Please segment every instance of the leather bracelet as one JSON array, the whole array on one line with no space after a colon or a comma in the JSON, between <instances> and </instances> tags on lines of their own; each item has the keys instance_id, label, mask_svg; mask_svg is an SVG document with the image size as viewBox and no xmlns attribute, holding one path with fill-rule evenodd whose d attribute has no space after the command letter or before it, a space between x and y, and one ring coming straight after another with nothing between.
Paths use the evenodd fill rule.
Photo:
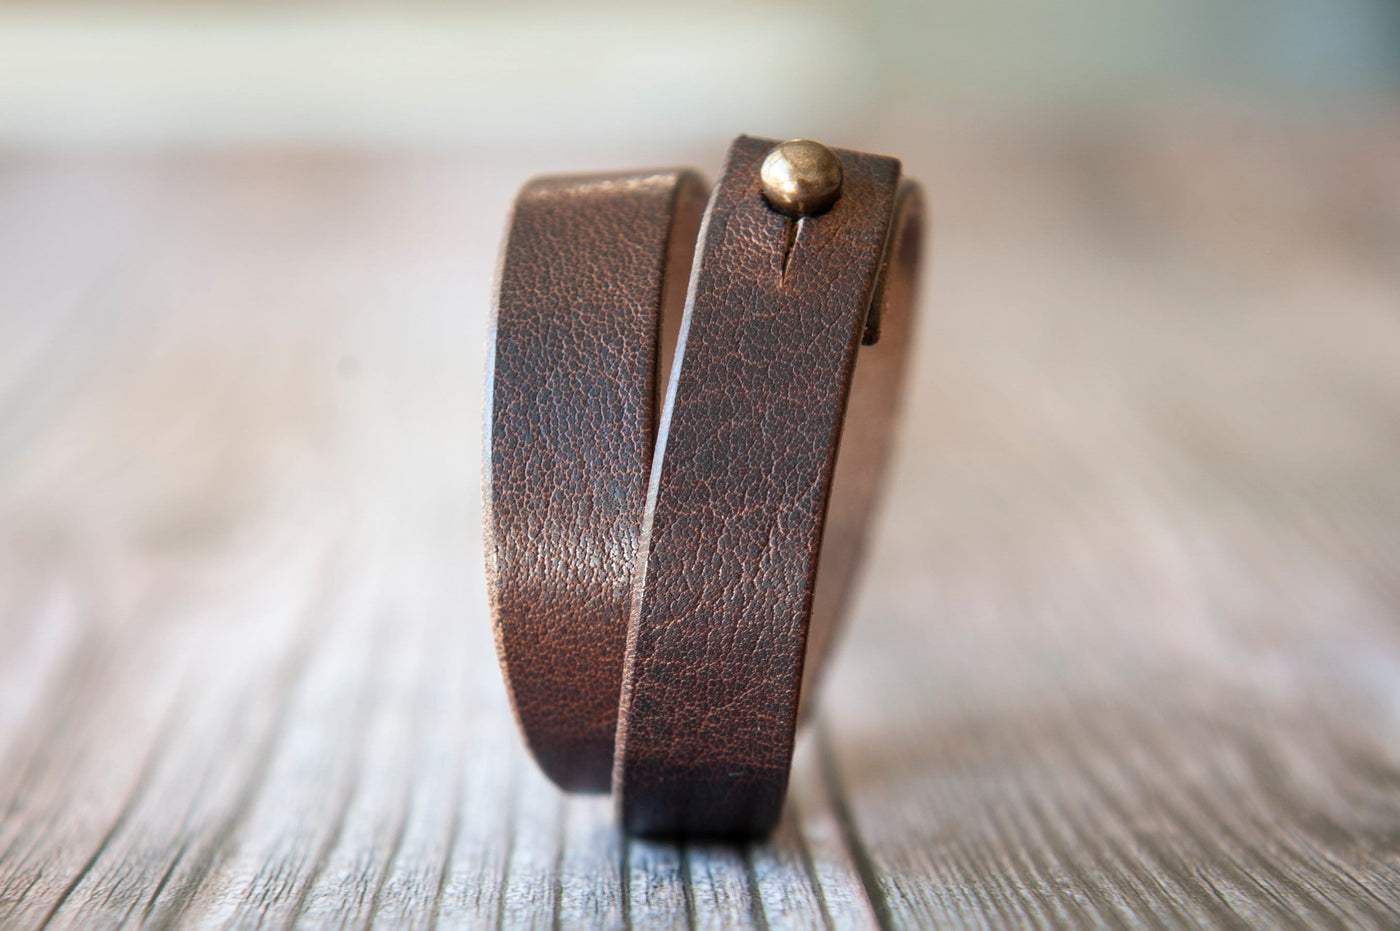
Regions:
<instances>
[{"instance_id":1,"label":"leather bracelet","mask_svg":"<svg viewBox=\"0 0 1400 931\"><path fill-rule=\"evenodd\" d=\"M695 239L702 186L693 172L535 180L518 197L501 262L489 368L484 512L488 582L498 647L517 719L541 768L566 789L614 789L625 829L648 835L761 835L771 830L781 811L799 714L835 634L885 459L905 358L922 229L922 199L893 158L741 136L734 142ZM657 388L691 250L695 257L664 405L657 423Z\"/></svg>"}]
</instances>

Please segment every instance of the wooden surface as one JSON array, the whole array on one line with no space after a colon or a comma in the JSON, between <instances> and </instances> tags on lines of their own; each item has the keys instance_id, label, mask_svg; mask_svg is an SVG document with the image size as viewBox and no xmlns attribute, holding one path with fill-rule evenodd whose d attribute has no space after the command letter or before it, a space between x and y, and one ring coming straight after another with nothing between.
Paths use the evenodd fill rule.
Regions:
<instances>
[{"instance_id":1,"label":"wooden surface","mask_svg":"<svg viewBox=\"0 0 1400 931\"><path fill-rule=\"evenodd\" d=\"M535 155L9 155L0 160L0 926L546 926L857 927L1394 926L1400 922L1400 135L1393 120L1341 128L1172 120L1067 131L900 133L843 142L901 153L928 187L937 227L904 441L865 583L814 727L801 744L786 818L773 842L747 848L624 842L605 800L561 797L525 758L504 701L485 615L478 524L479 419L486 310L497 237L512 188L531 170L647 163L652 153L602 153L578 166ZM713 170L724 140L692 158Z\"/></svg>"}]
</instances>

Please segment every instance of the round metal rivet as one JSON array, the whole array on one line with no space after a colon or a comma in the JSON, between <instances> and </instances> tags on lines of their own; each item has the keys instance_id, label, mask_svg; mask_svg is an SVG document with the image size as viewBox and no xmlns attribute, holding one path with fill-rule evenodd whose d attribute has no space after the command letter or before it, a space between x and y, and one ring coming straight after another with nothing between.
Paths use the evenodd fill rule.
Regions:
<instances>
[{"instance_id":1,"label":"round metal rivet","mask_svg":"<svg viewBox=\"0 0 1400 931\"><path fill-rule=\"evenodd\" d=\"M781 143L769 152L761 165L760 172L764 195L774 209L793 216L808 216L820 213L830 208L840 195L843 177L841 161L832 150L817 141L800 139Z\"/></svg>"}]
</instances>

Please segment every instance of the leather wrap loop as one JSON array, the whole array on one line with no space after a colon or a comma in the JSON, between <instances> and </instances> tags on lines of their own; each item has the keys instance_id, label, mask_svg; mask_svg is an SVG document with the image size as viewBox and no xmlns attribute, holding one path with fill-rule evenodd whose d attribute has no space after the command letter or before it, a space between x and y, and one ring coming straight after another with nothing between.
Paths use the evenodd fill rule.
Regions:
<instances>
[{"instance_id":1,"label":"leather wrap loop","mask_svg":"<svg viewBox=\"0 0 1400 931\"><path fill-rule=\"evenodd\" d=\"M488 587L497 647L515 713L532 753L549 777L566 790L608 791L631 589L657 420L664 333L674 338L707 187L693 171L667 171L590 177L541 178L528 183L517 198L501 260L488 359L483 516Z\"/></svg>"},{"instance_id":2,"label":"leather wrap loop","mask_svg":"<svg viewBox=\"0 0 1400 931\"><path fill-rule=\"evenodd\" d=\"M625 828L641 834L742 836L767 834L780 815L799 715L832 643L886 457L905 359L922 227L922 199L895 159L840 149L844 188L829 211L795 220L772 210L761 193L758 167L773 141L739 137L694 236L702 187L690 172L534 181L521 191L503 255L488 386L485 516L489 587L500 655L517 716L540 766L565 789L606 789L609 771ZM696 257L659 426L655 415L656 380L692 246Z\"/></svg>"}]
</instances>

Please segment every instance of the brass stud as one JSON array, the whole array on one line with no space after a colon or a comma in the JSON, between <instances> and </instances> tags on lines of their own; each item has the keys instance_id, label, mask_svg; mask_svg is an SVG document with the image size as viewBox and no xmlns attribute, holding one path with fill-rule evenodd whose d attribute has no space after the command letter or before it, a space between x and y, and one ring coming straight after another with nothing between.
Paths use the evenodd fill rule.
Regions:
<instances>
[{"instance_id":1,"label":"brass stud","mask_svg":"<svg viewBox=\"0 0 1400 931\"><path fill-rule=\"evenodd\" d=\"M783 213L797 217L814 215L829 209L840 195L843 177L841 161L832 150L817 141L801 139L780 143L767 154L759 170L764 194L771 207Z\"/></svg>"}]
</instances>

